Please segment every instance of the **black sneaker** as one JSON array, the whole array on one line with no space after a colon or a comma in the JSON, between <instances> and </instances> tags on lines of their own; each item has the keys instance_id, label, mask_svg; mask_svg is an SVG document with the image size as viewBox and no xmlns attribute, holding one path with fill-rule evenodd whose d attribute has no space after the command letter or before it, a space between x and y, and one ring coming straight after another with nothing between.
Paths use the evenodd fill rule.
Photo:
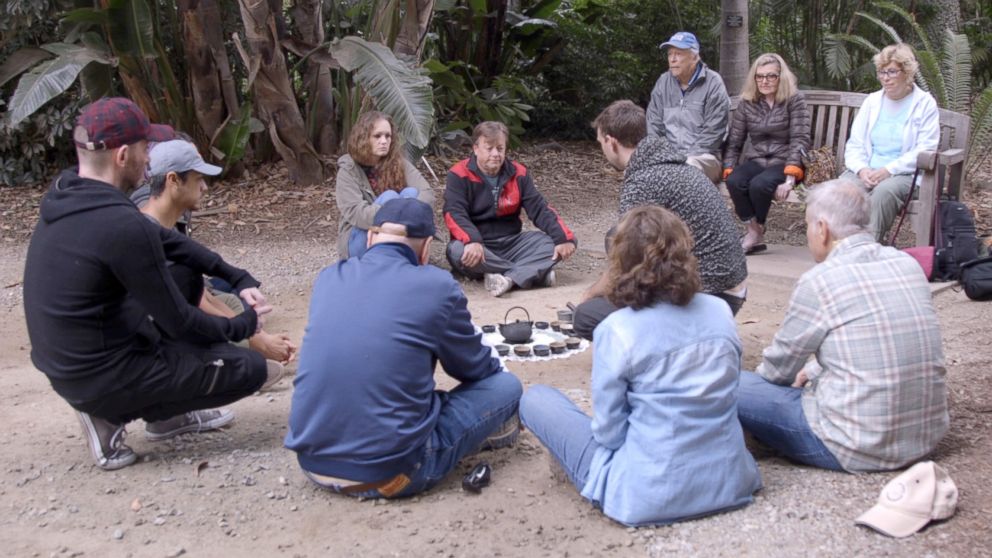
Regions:
<instances>
[{"instance_id":1,"label":"black sneaker","mask_svg":"<svg viewBox=\"0 0 992 558\"><path fill-rule=\"evenodd\" d=\"M137 456L132 449L123 443L126 435L125 424L116 424L104 419L92 416L86 413L75 411L82 428L84 435L96 465L103 470L112 471L131 465L136 461Z\"/></svg>"},{"instance_id":2,"label":"black sneaker","mask_svg":"<svg viewBox=\"0 0 992 558\"><path fill-rule=\"evenodd\" d=\"M198 433L218 429L228 424L234 420L233 412L226 410L211 409L188 412L165 420L146 423L145 436L150 441L162 441L186 433Z\"/></svg>"},{"instance_id":3,"label":"black sneaker","mask_svg":"<svg viewBox=\"0 0 992 558\"><path fill-rule=\"evenodd\" d=\"M513 446L516 442L520 431L520 423L518 413L513 413L515 414L502 424L499 428L483 441L479 451L495 450Z\"/></svg>"}]
</instances>

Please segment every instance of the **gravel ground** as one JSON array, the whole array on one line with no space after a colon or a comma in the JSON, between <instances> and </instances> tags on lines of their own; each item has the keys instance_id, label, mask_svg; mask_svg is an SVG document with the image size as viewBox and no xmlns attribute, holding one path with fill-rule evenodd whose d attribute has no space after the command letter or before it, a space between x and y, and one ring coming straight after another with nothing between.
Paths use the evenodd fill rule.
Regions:
<instances>
[{"instance_id":1,"label":"gravel ground","mask_svg":"<svg viewBox=\"0 0 992 558\"><path fill-rule=\"evenodd\" d=\"M765 488L742 510L659 528L629 529L609 521L580 498L572 488L551 479L545 451L528 432L516 447L468 459L444 484L419 497L399 502L362 502L324 493L308 484L299 473L293 455L282 448L292 388L285 380L276 391L248 398L232 406L239 420L223 431L158 443L144 441L140 422L131 426L129 442L144 458L136 465L114 473L99 472L91 463L72 414L30 363L19 287L26 243L16 238L0 244L0 384L6 404L0 409L2 454L0 458L0 543L11 556L446 556L799 556L992 556L992 464L990 352L983 332L992 317L992 305L969 302L962 293L946 290L935 297L944 335L952 406L952 430L933 457L948 470L962 492L957 515L904 540L893 540L853 524L854 518L873 504L881 488L894 474L848 475L796 466L775 457L757 454ZM477 323L497 323L510 305L524 304L536 319L548 319L569 300L575 300L603 266L602 235L614 221L618 174L607 168L590 148L568 148L579 153L568 181L551 182L564 171L546 160L561 158L560 151L542 151L521 157L537 171L537 184L577 232L584 248L558 272L560 285L553 290L515 292L505 299L491 299L477 283L464 284ZM263 223L257 234L252 227L203 228L198 237L260 278L278 310L266 328L302 339L311 285L318 271L333 260L333 226L311 225L308 234L293 236L291 229L273 229ZM752 368L781 321L791 285L753 274L748 302L737 319L745 350L745 367ZM546 382L562 389L588 409L591 350L569 359L515 364L513 369L527 385ZM494 465L494 483L478 497L461 491L459 477L482 458ZM790 241L788 212L781 212L775 233ZM315 216L332 214L322 205L312 209ZM453 382L439 373L438 384L449 388ZM445 266L438 244L434 262Z\"/></svg>"}]
</instances>

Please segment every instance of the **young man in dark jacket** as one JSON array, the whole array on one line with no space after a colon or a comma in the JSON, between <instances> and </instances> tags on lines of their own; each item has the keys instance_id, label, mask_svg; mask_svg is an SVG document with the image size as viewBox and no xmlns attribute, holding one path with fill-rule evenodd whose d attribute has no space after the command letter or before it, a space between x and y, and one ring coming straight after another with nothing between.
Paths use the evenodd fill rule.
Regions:
<instances>
[{"instance_id":1,"label":"young man in dark jacket","mask_svg":"<svg viewBox=\"0 0 992 558\"><path fill-rule=\"evenodd\" d=\"M73 133L80 169L63 171L41 202L41 218L31 238L25 265L24 303L33 364L47 375L55 391L76 410L96 465L109 471L133 464L137 455L123 443L125 423L143 417L148 437L153 440L220 427L234 419L228 411L199 411L227 404L255 392L268 377L264 358L226 342L246 338L257 329L260 316L270 310L254 278L175 231L158 226L142 216L124 193L142 179L147 162L147 141L166 139L135 104L124 98L105 98L88 105L80 115ZM250 307L232 319L209 316L185 302L167 269L167 258L211 275L220 275L236 286ZM200 344L174 342L180 331L203 338Z\"/></svg>"},{"instance_id":2,"label":"young man in dark jacket","mask_svg":"<svg viewBox=\"0 0 992 558\"><path fill-rule=\"evenodd\" d=\"M506 144L510 133L503 123L488 121L476 126L473 135L473 155L453 166L448 173L444 198L444 217L451 236L447 249L447 258L456 271L473 278L484 277L487 290L498 298L513 288L551 287L555 284L554 264L570 257L576 249L576 239L574 235L536 189L531 176L523 165L506 159ZM525 210L540 231L522 232L521 209Z\"/></svg>"}]
</instances>

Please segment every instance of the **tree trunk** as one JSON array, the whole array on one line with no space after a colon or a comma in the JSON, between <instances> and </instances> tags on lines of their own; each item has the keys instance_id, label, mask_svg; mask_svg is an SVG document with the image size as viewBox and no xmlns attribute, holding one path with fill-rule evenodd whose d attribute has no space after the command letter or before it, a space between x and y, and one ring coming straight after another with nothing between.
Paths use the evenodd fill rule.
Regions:
<instances>
[{"instance_id":1,"label":"tree trunk","mask_svg":"<svg viewBox=\"0 0 992 558\"><path fill-rule=\"evenodd\" d=\"M745 82L749 67L748 18L748 5L747 0L721 0L721 35L719 71L729 94L733 96L739 94Z\"/></svg>"},{"instance_id":2,"label":"tree trunk","mask_svg":"<svg viewBox=\"0 0 992 558\"><path fill-rule=\"evenodd\" d=\"M480 48L476 49L474 63L481 71L485 80L484 86L490 85L492 79L500 74L500 67L502 55L503 37L508 0L488 0L487 6L489 11L485 17L484 27L479 42Z\"/></svg>"},{"instance_id":3,"label":"tree trunk","mask_svg":"<svg viewBox=\"0 0 992 558\"><path fill-rule=\"evenodd\" d=\"M304 83L308 93L305 110L310 141L321 156L337 153L338 141L333 92L333 83L330 69L313 59L309 59L304 74ZM303 44L316 48L324 43L325 38L321 5L321 0L297 0L292 9L294 25L293 32Z\"/></svg>"},{"instance_id":4,"label":"tree trunk","mask_svg":"<svg viewBox=\"0 0 992 558\"><path fill-rule=\"evenodd\" d=\"M239 6L244 23L249 55L259 61L259 69L252 85L258 115L268 131L274 148L286 164L292 181L306 185L317 184L323 180L323 170L321 162L309 139L290 81L285 58L280 45L276 16L281 8L280 0L239 0Z\"/></svg>"},{"instance_id":5,"label":"tree trunk","mask_svg":"<svg viewBox=\"0 0 992 558\"><path fill-rule=\"evenodd\" d=\"M189 81L194 103L194 114L207 139L212 138L231 112L230 107L225 106L221 90L220 78L207 36L209 34L220 34L221 29L208 24L198 12L204 2L193 0L178 0L177 9L179 18L182 48L188 65Z\"/></svg>"},{"instance_id":6,"label":"tree trunk","mask_svg":"<svg viewBox=\"0 0 992 558\"><path fill-rule=\"evenodd\" d=\"M925 27L929 39L936 47L942 45L948 29L955 33L960 32L961 23L962 19L961 15L960 4L959 0L924 0L920 3L932 7L935 13Z\"/></svg>"},{"instance_id":7,"label":"tree trunk","mask_svg":"<svg viewBox=\"0 0 992 558\"><path fill-rule=\"evenodd\" d=\"M416 64L420 62L426 37L433 13L435 0L406 0L406 9L394 47L394 52L402 58L406 58Z\"/></svg>"}]
</instances>

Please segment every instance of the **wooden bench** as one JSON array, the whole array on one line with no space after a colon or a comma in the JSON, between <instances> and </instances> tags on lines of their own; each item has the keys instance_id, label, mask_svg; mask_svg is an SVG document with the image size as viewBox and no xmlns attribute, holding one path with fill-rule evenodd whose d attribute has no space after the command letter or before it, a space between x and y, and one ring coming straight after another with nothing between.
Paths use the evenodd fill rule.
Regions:
<instances>
[{"instance_id":1,"label":"wooden bench","mask_svg":"<svg viewBox=\"0 0 992 558\"><path fill-rule=\"evenodd\" d=\"M968 116L944 109L939 109L941 136L938 151L923 152L919 155L917 163L920 173L919 196L910 205L911 224L917 245L926 245L930 242L932 223L931 216L934 210L935 190L938 186L954 197L959 197L967 154L970 123ZM868 94L819 90L802 90L811 113L811 129L812 149L817 149L825 145L831 146L837 163L836 173L838 177L844 170L844 151L852 121ZM786 201L802 202L794 190ZM732 100L731 110L735 110L740 98L735 96Z\"/></svg>"}]
</instances>

